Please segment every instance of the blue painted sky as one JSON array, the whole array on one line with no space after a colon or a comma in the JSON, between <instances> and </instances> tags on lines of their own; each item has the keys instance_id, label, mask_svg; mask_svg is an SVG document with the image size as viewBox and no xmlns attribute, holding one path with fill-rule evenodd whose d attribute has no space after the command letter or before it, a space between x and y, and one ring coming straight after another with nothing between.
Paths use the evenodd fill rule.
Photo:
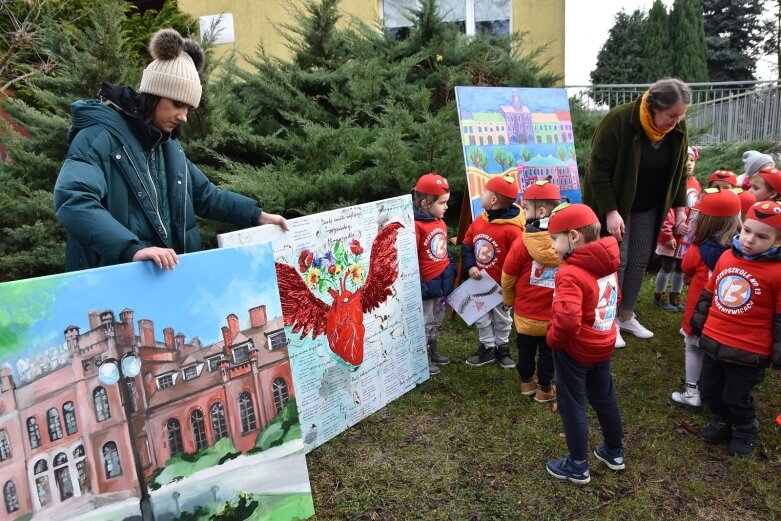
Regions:
<instances>
[{"instance_id":1,"label":"blue painted sky","mask_svg":"<svg viewBox=\"0 0 781 521\"><path fill-rule=\"evenodd\" d=\"M270 243L214 250L181 256L179 266L172 272L163 272L149 262L127 264L37 279L0 284L0 326L19 325L14 331L25 339L23 346L11 353L0 345L1 362L13 362L19 358L33 358L35 354L63 343L63 330L71 324L78 326L82 332L89 330L87 313L91 310L113 310L118 321L120 311L127 307L134 310L134 328L140 318L154 320L156 338L162 341L165 326L184 333L188 341L196 335L206 345L222 338L220 327L227 324L226 316L233 312L239 317L241 328L249 324L248 309L265 303L268 318L282 316Z\"/></svg>"},{"instance_id":2,"label":"blue painted sky","mask_svg":"<svg viewBox=\"0 0 781 521\"><path fill-rule=\"evenodd\" d=\"M549 113L559 110L569 110L569 104L565 89L519 88L477 87L456 87L459 111L484 112L498 112L500 105L512 105L512 92L517 91L521 97L522 104L527 105L532 112Z\"/></svg>"}]
</instances>

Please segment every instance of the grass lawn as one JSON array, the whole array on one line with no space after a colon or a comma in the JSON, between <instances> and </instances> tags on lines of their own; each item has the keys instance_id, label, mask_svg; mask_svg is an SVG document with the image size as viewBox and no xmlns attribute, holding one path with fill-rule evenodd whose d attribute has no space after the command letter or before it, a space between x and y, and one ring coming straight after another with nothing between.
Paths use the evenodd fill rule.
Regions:
<instances>
[{"instance_id":1,"label":"grass lawn","mask_svg":"<svg viewBox=\"0 0 781 521\"><path fill-rule=\"evenodd\" d=\"M708 446L693 433L708 422L708 415L679 408L669 402L670 393L683 387L683 339L678 331L682 314L661 311L651 305L652 281L649 277L643 288L637 315L656 334L652 340L640 340L626 334L627 348L614 352L613 372L625 430L626 471L613 472L591 457L592 482L584 487L551 478L544 468L547 460L567 454L559 413L517 392L518 372L499 368L498 364L474 369L463 362L477 347L477 332L457 319L445 323L440 335L440 350L452 358L440 374L312 452L307 458L317 520L380 519L421 520L558 519L653 520L686 519L719 520L781 519L781 436L774 431L774 419L781 411L781 377L771 369L755 392L760 431L754 454L744 460L727 456L725 446ZM589 408L591 447L602 441L595 416Z\"/></svg>"}]
</instances>

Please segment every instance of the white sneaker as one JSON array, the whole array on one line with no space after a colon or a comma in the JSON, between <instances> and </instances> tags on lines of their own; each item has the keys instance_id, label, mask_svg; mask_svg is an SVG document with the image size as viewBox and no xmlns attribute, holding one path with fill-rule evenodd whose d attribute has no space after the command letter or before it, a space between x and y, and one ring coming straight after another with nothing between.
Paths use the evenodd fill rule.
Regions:
<instances>
[{"instance_id":1,"label":"white sneaker","mask_svg":"<svg viewBox=\"0 0 781 521\"><path fill-rule=\"evenodd\" d=\"M686 334L683 328L681 327L679 330L680 335L684 337L686 337Z\"/></svg>"},{"instance_id":2,"label":"white sneaker","mask_svg":"<svg viewBox=\"0 0 781 521\"><path fill-rule=\"evenodd\" d=\"M653 337L653 333L640 324L636 317L633 317L626 321L617 320L620 330L624 331L633 335L638 338L645 339L649 339Z\"/></svg>"},{"instance_id":3,"label":"white sneaker","mask_svg":"<svg viewBox=\"0 0 781 521\"><path fill-rule=\"evenodd\" d=\"M620 328L616 328L616 338L614 347L617 349L621 349L625 347L626 347L626 343L622 337L620 330Z\"/></svg>"},{"instance_id":4,"label":"white sneaker","mask_svg":"<svg viewBox=\"0 0 781 521\"><path fill-rule=\"evenodd\" d=\"M671 396L671 401L677 405L696 410L701 409L702 405L700 393L697 384L686 383L686 386L684 392L673 392Z\"/></svg>"}]
</instances>

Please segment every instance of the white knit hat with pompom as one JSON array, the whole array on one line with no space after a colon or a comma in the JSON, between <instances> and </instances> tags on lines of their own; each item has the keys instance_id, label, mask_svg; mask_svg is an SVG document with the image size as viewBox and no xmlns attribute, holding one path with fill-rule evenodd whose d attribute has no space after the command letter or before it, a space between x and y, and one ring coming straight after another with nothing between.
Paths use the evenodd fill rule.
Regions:
<instances>
[{"instance_id":1,"label":"white knit hat with pompom","mask_svg":"<svg viewBox=\"0 0 781 521\"><path fill-rule=\"evenodd\" d=\"M161 29L153 35L150 41L150 51L154 60L143 71L139 92L151 94L177 101L197 108L201 100L202 89L199 72L203 68L204 60L204 52L200 45L192 39L184 39L175 29Z\"/></svg>"}]
</instances>

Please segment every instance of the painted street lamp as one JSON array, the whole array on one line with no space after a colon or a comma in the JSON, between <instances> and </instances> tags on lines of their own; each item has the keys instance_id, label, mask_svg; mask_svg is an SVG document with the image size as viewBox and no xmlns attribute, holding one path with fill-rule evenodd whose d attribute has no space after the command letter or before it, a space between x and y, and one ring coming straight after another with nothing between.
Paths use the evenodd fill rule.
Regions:
<instances>
[{"instance_id":1,"label":"painted street lamp","mask_svg":"<svg viewBox=\"0 0 781 521\"><path fill-rule=\"evenodd\" d=\"M135 353L127 353L118 361L113 358L105 359L98 368L98 379L103 383L109 385L120 383L119 388L123 407L127 423L136 474L141 492L140 507L143 521L154 521L154 515L139 454L137 449L135 436L131 418L132 412L127 384L132 381L141 372L141 358Z\"/></svg>"}]
</instances>

